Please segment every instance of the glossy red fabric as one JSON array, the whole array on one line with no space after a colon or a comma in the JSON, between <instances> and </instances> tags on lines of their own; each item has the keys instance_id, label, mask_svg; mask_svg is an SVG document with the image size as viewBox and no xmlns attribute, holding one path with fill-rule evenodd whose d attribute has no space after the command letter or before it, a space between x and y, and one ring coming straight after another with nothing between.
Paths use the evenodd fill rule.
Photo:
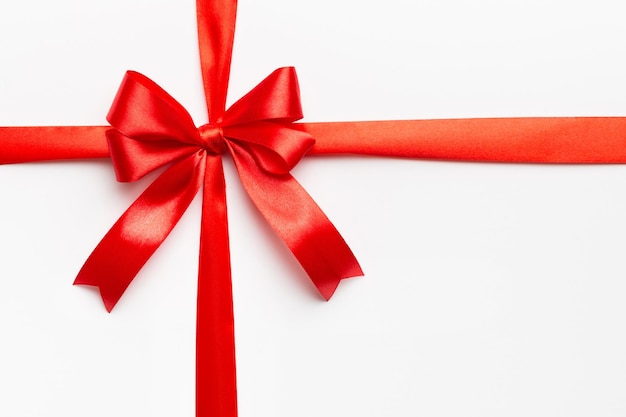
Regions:
<instances>
[{"instance_id":1,"label":"glossy red fabric","mask_svg":"<svg viewBox=\"0 0 626 417\"><path fill-rule=\"evenodd\" d=\"M316 144L308 154L365 154L370 155L466 161L513 162L536 163L626 163L626 117L562 117L558 118L521 118L429 120L317 123L307 123L298 126L316 138Z\"/></svg>"},{"instance_id":2,"label":"glossy red fabric","mask_svg":"<svg viewBox=\"0 0 626 417\"><path fill-rule=\"evenodd\" d=\"M315 143L308 152L306 156L347 154L446 160L489 162L550 163L573 163L577 164L626 163L626 117L542 117L538 118L452 119L300 123L293 123L294 128L305 131L315 138ZM102 126L56 127L0 127L0 164L50 160L100 158L109 157L105 134L109 127Z\"/></svg>"},{"instance_id":3,"label":"glossy red fabric","mask_svg":"<svg viewBox=\"0 0 626 417\"><path fill-rule=\"evenodd\" d=\"M197 0L199 44L204 88L210 123L197 128L184 108L147 77L131 71L126 75L107 118L114 129L105 126L27 127L0 128L0 164L57 159L112 158L119 181L135 181L157 168L167 166L164 171L129 208L101 241L80 271L75 283L99 286L107 310L113 308L138 271L172 230L198 191L203 188L197 311L197 336L196 415L234 417L237 413L233 313L226 199L221 152L230 151L245 188L253 202L298 259L324 298L330 298L342 278L363 274L355 258L333 225L289 172L304 155L357 154L418 158L505 162L572 163L626 163L626 118L530 118L320 123L292 123L302 117L295 73L292 68L279 69L226 111L225 107L237 7L236 0Z\"/></svg>"}]
</instances>

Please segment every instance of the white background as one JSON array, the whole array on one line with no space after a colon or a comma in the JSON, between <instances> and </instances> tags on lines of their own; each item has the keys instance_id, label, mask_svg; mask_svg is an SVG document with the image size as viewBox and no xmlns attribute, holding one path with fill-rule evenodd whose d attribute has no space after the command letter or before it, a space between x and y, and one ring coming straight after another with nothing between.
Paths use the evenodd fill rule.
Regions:
<instances>
[{"instance_id":1,"label":"white background","mask_svg":"<svg viewBox=\"0 0 626 417\"><path fill-rule=\"evenodd\" d=\"M626 166L556 166L419 161L353 157L314 157L304 160L293 172L342 232L363 266L366 277L345 281L329 304L321 301L304 273L252 207L227 162L241 417L376 416L622 416L626 414L626 263ZM626 27L620 1L370 0L263 1L241 0L229 99L230 103L279 66L294 65L299 71L306 121L515 116L626 116ZM112 314L106 313L95 291L71 285L77 271L106 230L149 183L117 184L108 161L80 161L1 166L0 176L0 416L194 416L195 293L200 200L196 200L177 228L138 276ZM0 3L0 125L101 125L126 68L139 70L155 80L186 106L200 125L205 121L196 42L194 2L169 0L35 0Z\"/></svg>"}]
</instances>

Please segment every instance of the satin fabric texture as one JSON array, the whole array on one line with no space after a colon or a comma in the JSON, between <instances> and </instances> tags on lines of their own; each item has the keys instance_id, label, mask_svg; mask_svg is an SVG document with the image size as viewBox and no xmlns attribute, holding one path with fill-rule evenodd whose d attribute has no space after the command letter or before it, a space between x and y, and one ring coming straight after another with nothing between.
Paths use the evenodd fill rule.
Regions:
<instances>
[{"instance_id":1,"label":"satin fabric texture","mask_svg":"<svg viewBox=\"0 0 626 417\"><path fill-rule=\"evenodd\" d=\"M256 206L301 264L325 300L330 298L342 279L363 274L347 243L318 206L289 172L304 156L348 154L465 161L535 163L626 163L626 118L519 118L385 121L322 123L294 123L303 117L295 69L287 67L276 70L229 109L225 108L236 19L237 0L196 0L202 76L210 123L196 127L184 107L145 75L127 71L107 118L111 126L0 127L0 160L1 164L51 160L63 160L111 157L118 181L135 181L158 168L167 167L119 219L92 253L74 283L99 287L107 311L112 310L136 274L171 231L199 190L203 195L198 282L196 366L196 416L236 417L237 413L235 349L226 199L221 154L231 154L245 189Z\"/></svg>"}]
</instances>

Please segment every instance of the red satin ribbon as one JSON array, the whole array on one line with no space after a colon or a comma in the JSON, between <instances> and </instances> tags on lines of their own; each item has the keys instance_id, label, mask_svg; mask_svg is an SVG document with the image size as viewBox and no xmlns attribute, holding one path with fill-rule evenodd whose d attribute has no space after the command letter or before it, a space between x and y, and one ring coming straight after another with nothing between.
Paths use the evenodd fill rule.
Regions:
<instances>
[{"instance_id":1,"label":"red satin ribbon","mask_svg":"<svg viewBox=\"0 0 626 417\"><path fill-rule=\"evenodd\" d=\"M349 154L447 160L487 162L558 163L626 163L626 117L545 117L536 118L458 119L312 123L294 123L293 127L309 132L316 142L305 156L322 155ZM53 160L62 160L110 157L105 137L106 126L92 126L70 127L55 126L51 127L0 127L0 164Z\"/></svg>"},{"instance_id":2,"label":"red satin ribbon","mask_svg":"<svg viewBox=\"0 0 626 417\"><path fill-rule=\"evenodd\" d=\"M226 111L225 107L236 14L236 0L197 0L197 10L201 65L210 123L197 129L185 109L162 89L139 73L127 73L107 119L114 128L99 126L67 127L22 127L0 128L0 164L45 160L112 157L119 181L134 181L160 166L170 165L128 209L98 245L78 275L75 283L99 286L106 308L110 311L138 271L177 223L198 190L203 189L197 316L197 416L233 417L237 415L233 317L225 191L220 153L227 151L232 155L245 188L253 202L298 259L324 297L329 299L341 279L362 274L359 265L338 232L289 172L306 152L310 155L350 153L401 157L481 161L560 163L626 163L626 118L530 118L318 123L292 123L302 117L295 73L291 68L279 69Z\"/></svg>"}]
</instances>

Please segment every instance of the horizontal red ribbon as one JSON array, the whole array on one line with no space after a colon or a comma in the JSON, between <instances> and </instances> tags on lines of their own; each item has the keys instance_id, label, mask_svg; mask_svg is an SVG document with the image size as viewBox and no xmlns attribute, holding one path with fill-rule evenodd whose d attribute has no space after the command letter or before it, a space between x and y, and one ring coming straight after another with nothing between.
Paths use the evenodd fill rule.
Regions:
<instances>
[{"instance_id":1,"label":"horizontal red ribbon","mask_svg":"<svg viewBox=\"0 0 626 417\"><path fill-rule=\"evenodd\" d=\"M541 118L452 119L315 123L295 123L294 127L309 132L315 139L315 143L306 155L322 155L347 154L466 161L535 163L569 163L573 164L594 163L626 163L626 117L548 117ZM0 127L0 164L50 160L63 160L110 157L105 135L109 126L74 126L70 127Z\"/></svg>"}]
</instances>

